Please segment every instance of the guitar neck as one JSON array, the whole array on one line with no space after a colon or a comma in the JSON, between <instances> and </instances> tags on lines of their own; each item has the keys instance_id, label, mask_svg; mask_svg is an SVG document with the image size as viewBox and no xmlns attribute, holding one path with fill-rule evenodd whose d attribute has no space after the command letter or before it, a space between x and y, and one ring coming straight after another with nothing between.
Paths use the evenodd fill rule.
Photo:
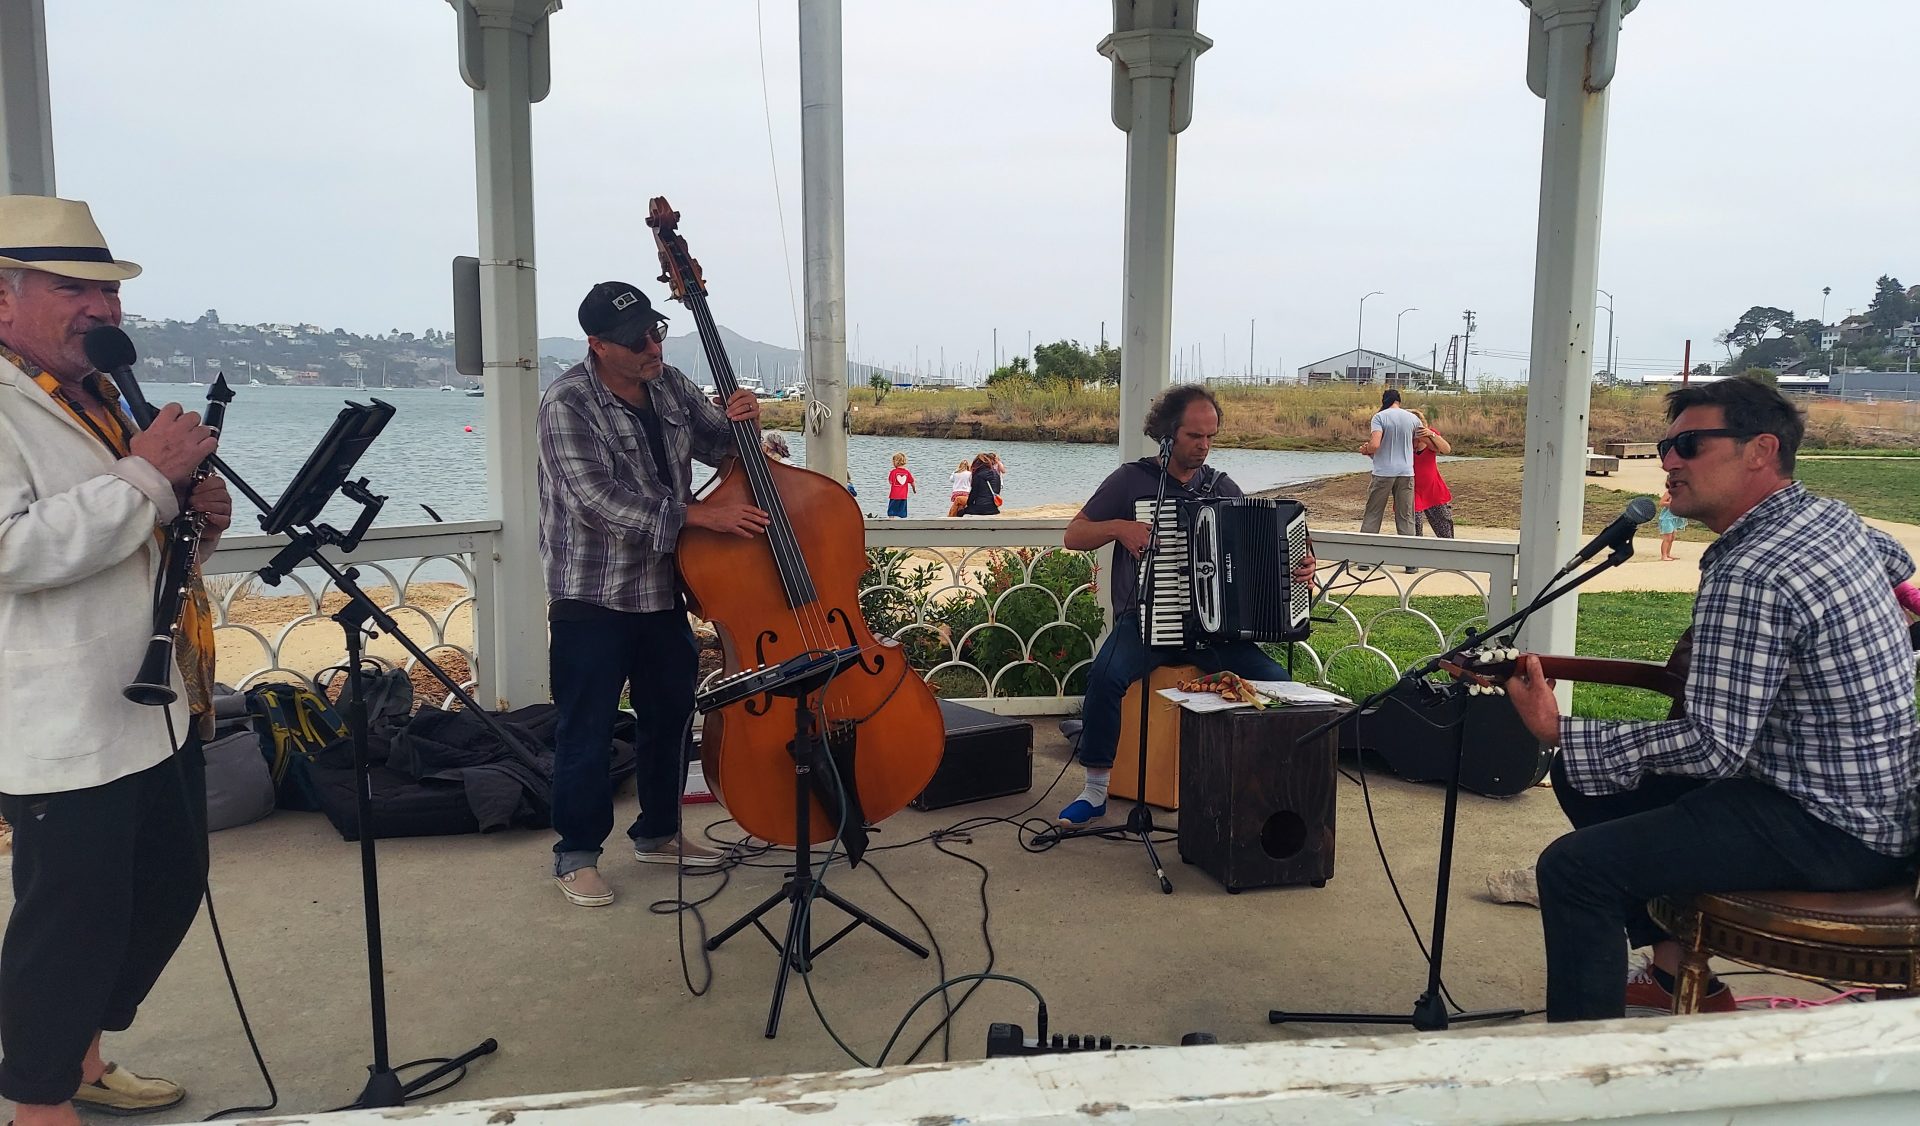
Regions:
<instances>
[{"instance_id":1,"label":"guitar neck","mask_svg":"<svg viewBox=\"0 0 1920 1126\"><path fill-rule=\"evenodd\" d=\"M1676 699L1684 695L1684 679L1664 664L1649 661L1541 655L1539 659L1544 673L1549 679L1629 687L1652 691ZM1504 680L1513 674L1515 667L1511 661L1480 670L1497 679Z\"/></svg>"}]
</instances>

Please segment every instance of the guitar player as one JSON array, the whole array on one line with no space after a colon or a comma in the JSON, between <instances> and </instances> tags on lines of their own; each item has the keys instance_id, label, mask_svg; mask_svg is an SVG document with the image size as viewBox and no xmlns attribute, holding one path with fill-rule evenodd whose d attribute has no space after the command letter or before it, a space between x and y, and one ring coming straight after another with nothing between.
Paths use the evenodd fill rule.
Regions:
<instances>
[{"instance_id":1,"label":"guitar player","mask_svg":"<svg viewBox=\"0 0 1920 1126\"><path fill-rule=\"evenodd\" d=\"M1563 718L1537 656L1525 655L1507 687L1512 704L1533 735L1562 751L1554 768L1555 791L1575 830L1549 845L1536 865L1546 950L1548 1019L1568 1021L1671 1012L1680 945L1655 926L1644 905L1662 894L1770 889L1840 891L1890 884L1908 873L1920 828L1920 748L1916 748L1913 649L1891 587L1915 571L1907 552L1840 502L1812 496L1791 476L1805 421L1777 389L1752 379L1730 378L1669 393L1669 428L1658 446L1674 512L1720 533L1703 555L1682 715L1659 723ZM1735 1008L1730 990L1710 982L1704 1011ZM1628 975L1628 945L1653 947L1650 963Z\"/></svg>"}]
</instances>

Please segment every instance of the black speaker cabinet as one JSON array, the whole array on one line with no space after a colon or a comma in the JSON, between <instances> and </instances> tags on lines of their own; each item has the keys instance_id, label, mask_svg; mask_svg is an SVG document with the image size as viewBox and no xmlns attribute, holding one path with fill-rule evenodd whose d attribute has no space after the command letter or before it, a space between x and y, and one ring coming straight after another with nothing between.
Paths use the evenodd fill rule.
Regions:
<instances>
[{"instance_id":1,"label":"black speaker cabinet","mask_svg":"<svg viewBox=\"0 0 1920 1126\"><path fill-rule=\"evenodd\" d=\"M1299 735L1337 715L1336 707L1305 705L1264 710L1238 710L1204 714L1181 713L1179 848L1181 859L1206 871L1235 894L1245 888L1305 884L1322 886L1334 871L1336 796L1336 737L1332 730L1302 746L1294 745Z\"/></svg>"},{"instance_id":2,"label":"black speaker cabinet","mask_svg":"<svg viewBox=\"0 0 1920 1126\"><path fill-rule=\"evenodd\" d=\"M1032 725L1022 720L998 715L945 700L939 700L946 733L944 756L935 774L921 794L910 803L915 809L928 810L1029 791L1032 786Z\"/></svg>"},{"instance_id":3,"label":"black speaker cabinet","mask_svg":"<svg viewBox=\"0 0 1920 1126\"><path fill-rule=\"evenodd\" d=\"M1452 767L1458 729L1464 725L1464 752L1461 762L1461 788L1487 796L1511 796L1526 792L1547 774L1552 753L1528 732L1505 697L1450 695L1438 698L1419 687L1402 683L1371 711L1354 717L1340 727L1340 749L1348 751L1366 750L1380 755L1395 774L1410 781L1446 781Z\"/></svg>"}]
</instances>

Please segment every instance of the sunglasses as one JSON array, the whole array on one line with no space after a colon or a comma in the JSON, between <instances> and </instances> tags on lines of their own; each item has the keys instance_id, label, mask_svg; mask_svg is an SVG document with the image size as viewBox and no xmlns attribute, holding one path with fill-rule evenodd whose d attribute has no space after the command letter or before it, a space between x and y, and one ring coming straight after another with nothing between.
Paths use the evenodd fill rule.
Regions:
<instances>
[{"instance_id":1,"label":"sunglasses","mask_svg":"<svg viewBox=\"0 0 1920 1126\"><path fill-rule=\"evenodd\" d=\"M1683 460L1692 460L1700 454L1700 442L1705 438L1723 436L1746 440L1755 436L1738 430L1726 428L1690 429L1659 440L1656 444L1659 457L1663 458L1670 452L1675 453Z\"/></svg>"},{"instance_id":2,"label":"sunglasses","mask_svg":"<svg viewBox=\"0 0 1920 1126\"><path fill-rule=\"evenodd\" d=\"M649 340L658 343L663 343L668 334L668 326L666 321L660 321L641 333L633 345L637 348Z\"/></svg>"}]
</instances>

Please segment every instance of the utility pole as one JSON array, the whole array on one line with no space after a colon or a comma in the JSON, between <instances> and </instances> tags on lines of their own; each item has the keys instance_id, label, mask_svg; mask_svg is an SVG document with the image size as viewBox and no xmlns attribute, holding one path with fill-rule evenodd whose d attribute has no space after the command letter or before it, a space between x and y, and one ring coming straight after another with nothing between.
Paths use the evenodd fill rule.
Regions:
<instances>
[{"instance_id":1,"label":"utility pole","mask_svg":"<svg viewBox=\"0 0 1920 1126\"><path fill-rule=\"evenodd\" d=\"M1247 371L1247 382L1252 383L1254 378L1255 356L1254 336L1256 320L1250 317L1249 328L1249 359Z\"/></svg>"},{"instance_id":2,"label":"utility pole","mask_svg":"<svg viewBox=\"0 0 1920 1126\"><path fill-rule=\"evenodd\" d=\"M993 329L993 362L996 370L998 370L1000 363L1000 354L998 350L998 332L997 327Z\"/></svg>"},{"instance_id":3,"label":"utility pole","mask_svg":"<svg viewBox=\"0 0 1920 1126\"><path fill-rule=\"evenodd\" d=\"M1475 311L1469 309L1464 311L1465 331L1461 352L1459 376L1461 390L1465 390L1467 386L1468 359L1471 335L1476 326Z\"/></svg>"}]
</instances>

